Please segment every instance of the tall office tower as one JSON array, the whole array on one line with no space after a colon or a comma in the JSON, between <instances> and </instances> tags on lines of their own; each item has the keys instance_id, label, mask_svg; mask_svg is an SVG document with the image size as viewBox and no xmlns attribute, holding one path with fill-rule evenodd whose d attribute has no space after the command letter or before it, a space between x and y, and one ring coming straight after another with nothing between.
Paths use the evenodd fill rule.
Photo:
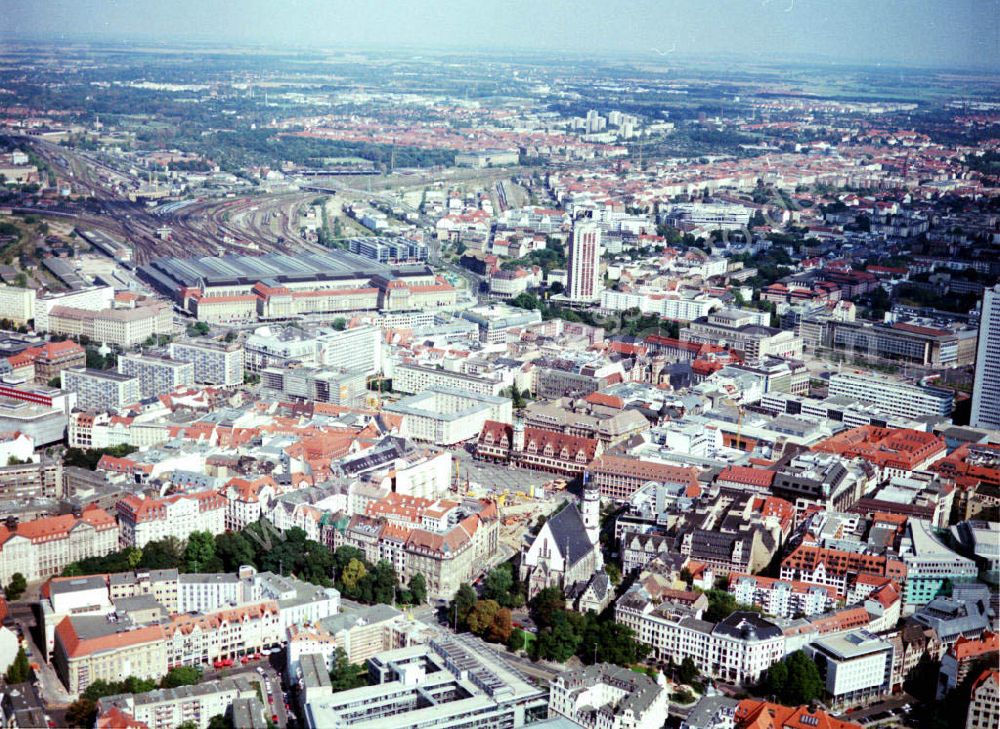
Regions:
<instances>
[{"instance_id":1,"label":"tall office tower","mask_svg":"<svg viewBox=\"0 0 1000 729\"><path fill-rule=\"evenodd\" d=\"M988 289L984 293L979 330L971 419L970 424L974 427L1000 429L1000 284Z\"/></svg>"},{"instance_id":2,"label":"tall office tower","mask_svg":"<svg viewBox=\"0 0 1000 729\"><path fill-rule=\"evenodd\" d=\"M568 276L569 280L568 296L570 300L588 302L599 299L602 291L599 266L601 231L598 225L591 223L577 223L574 228L572 239L569 246Z\"/></svg>"}]
</instances>

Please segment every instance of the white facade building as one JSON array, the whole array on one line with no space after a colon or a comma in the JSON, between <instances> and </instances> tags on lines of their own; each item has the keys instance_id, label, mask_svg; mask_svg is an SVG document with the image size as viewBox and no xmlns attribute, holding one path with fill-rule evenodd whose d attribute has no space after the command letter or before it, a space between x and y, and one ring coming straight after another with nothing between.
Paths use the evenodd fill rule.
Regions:
<instances>
[{"instance_id":1,"label":"white facade building","mask_svg":"<svg viewBox=\"0 0 1000 729\"><path fill-rule=\"evenodd\" d=\"M180 494L160 499L144 499L134 495L127 496L119 501L116 507L119 521L121 547L142 547L149 542L172 536L180 540L186 540L193 531L207 531L215 535L225 532L225 519L227 504L226 498L214 490L196 493Z\"/></svg>"},{"instance_id":2,"label":"white facade building","mask_svg":"<svg viewBox=\"0 0 1000 729\"><path fill-rule=\"evenodd\" d=\"M58 306L95 311L111 309L114 298L114 288L110 286L95 286L89 288L68 292L52 293L36 298L34 309L34 329L39 332L49 331L49 313L53 308Z\"/></svg>"},{"instance_id":3,"label":"white facade building","mask_svg":"<svg viewBox=\"0 0 1000 729\"><path fill-rule=\"evenodd\" d=\"M81 409L99 412L110 410L118 410L128 405L137 403L141 398L140 382L138 378L112 371L76 367L64 369L60 374L62 390L77 393L77 406Z\"/></svg>"},{"instance_id":4,"label":"white facade building","mask_svg":"<svg viewBox=\"0 0 1000 729\"><path fill-rule=\"evenodd\" d=\"M975 376L970 426L1000 430L1000 284L986 290L983 298L977 349Z\"/></svg>"},{"instance_id":5,"label":"white facade building","mask_svg":"<svg viewBox=\"0 0 1000 729\"><path fill-rule=\"evenodd\" d=\"M864 630L859 630L821 639L812 643L807 649L821 667L821 674L825 675L825 687L833 706L855 705L878 697L889 692L892 684L893 645Z\"/></svg>"},{"instance_id":6,"label":"white facade building","mask_svg":"<svg viewBox=\"0 0 1000 729\"><path fill-rule=\"evenodd\" d=\"M22 288L0 284L0 318L10 320L16 324L26 324L35 316L36 290L31 288Z\"/></svg>"},{"instance_id":7,"label":"white facade building","mask_svg":"<svg viewBox=\"0 0 1000 729\"><path fill-rule=\"evenodd\" d=\"M843 372L830 376L829 397L844 396L861 402L874 404L877 408L897 417L915 418L929 416L948 417L952 412L954 401L954 392L941 388L929 387L893 381L868 374L858 374Z\"/></svg>"},{"instance_id":8,"label":"white facade building","mask_svg":"<svg viewBox=\"0 0 1000 729\"><path fill-rule=\"evenodd\" d=\"M117 366L118 372L124 375L138 378L140 395L143 399L157 396L170 392L179 386L194 384L194 363L140 354L124 354L118 357Z\"/></svg>"},{"instance_id":9,"label":"white facade building","mask_svg":"<svg viewBox=\"0 0 1000 729\"><path fill-rule=\"evenodd\" d=\"M577 223L574 227L567 258L569 283L567 295L571 301L590 302L597 301L600 297L602 288L600 269L601 243L601 230L598 225L591 223Z\"/></svg>"},{"instance_id":10,"label":"white facade building","mask_svg":"<svg viewBox=\"0 0 1000 729\"><path fill-rule=\"evenodd\" d=\"M171 343L169 348L170 356L176 360L192 363L194 368L194 381L198 383L228 387L242 384L244 379L244 364L245 354L243 345L236 343L227 343L204 339L195 339Z\"/></svg>"}]
</instances>

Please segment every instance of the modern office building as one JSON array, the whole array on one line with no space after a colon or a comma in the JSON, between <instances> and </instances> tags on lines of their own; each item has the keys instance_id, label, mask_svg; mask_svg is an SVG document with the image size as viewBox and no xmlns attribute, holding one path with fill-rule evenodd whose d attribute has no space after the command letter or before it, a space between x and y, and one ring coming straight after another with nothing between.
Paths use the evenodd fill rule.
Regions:
<instances>
[{"instance_id":1,"label":"modern office building","mask_svg":"<svg viewBox=\"0 0 1000 729\"><path fill-rule=\"evenodd\" d=\"M349 251L365 258L385 264L404 263L414 263L427 261L428 255L428 246L412 239L402 238L372 237L351 238L347 242Z\"/></svg>"},{"instance_id":2,"label":"modern office building","mask_svg":"<svg viewBox=\"0 0 1000 729\"><path fill-rule=\"evenodd\" d=\"M975 376L970 424L973 427L1000 429L1000 284L985 291L982 306L977 347Z\"/></svg>"},{"instance_id":3,"label":"modern office building","mask_svg":"<svg viewBox=\"0 0 1000 729\"><path fill-rule=\"evenodd\" d=\"M119 372L86 368L69 368L61 372L61 388L77 394L77 406L81 409L100 412L110 410L118 410L128 405L136 403L141 399L141 393L139 379Z\"/></svg>"},{"instance_id":4,"label":"modern office building","mask_svg":"<svg viewBox=\"0 0 1000 729\"><path fill-rule=\"evenodd\" d=\"M857 321L816 320L805 316L800 325L803 335L809 339L812 346L823 348L848 355L903 364L907 363L927 367L952 367L970 364L975 353L975 329L942 329L905 322L896 322L892 324L873 324L869 322Z\"/></svg>"},{"instance_id":5,"label":"modern office building","mask_svg":"<svg viewBox=\"0 0 1000 729\"><path fill-rule=\"evenodd\" d=\"M533 685L486 644L466 635L441 635L428 643L380 653L368 660L369 676L378 681L374 685L333 693L330 689L311 692L303 717L307 729L376 729L384 727L435 727L451 729L479 729L483 727L506 727L516 729L544 717L547 711L546 690Z\"/></svg>"},{"instance_id":6,"label":"modern office building","mask_svg":"<svg viewBox=\"0 0 1000 729\"><path fill-rule=\"evenodd\" d=\"M839 372L830 377L828 394L832 397L844 397L864 403L868 403L893 416L911 418L920 418L929 416L945 418L950 416L954 406L954 392L948 389L901 382L867 373L859 374L848 372Z\"/></svg>"},{"instance_id":7,"label":"modern office building","mask_svg":"<svg viewBox=\"0 0 1000 729\"><path fill-rule=\"evenodd\" d=\"M240 385L244 380L245 352L243 345L237 342L228 343L205 338L172 342L169 346L170 355L174 360L193 363L195 383L229 387Z\"/></svg>"},{"instance_id":8,"label":"modern office building","mask_svg":"<svg viewBox=\"0 0 1000 729\"><path fill-rule=\"evenodd\" d=\"M271 395L296 400L302 400L333 404L348 407L358 407L364 404L367 391L367 378L363 372L334 369L306 367L296 367L288 369L269 367L260 372L262 389Z\"/></svg>"},{"instance_id":9,"label":"modern office building","mask_svg":"<svg viewBox=\"0 0 1000 729\"><path fill-rule=\"evenodd\" d=\"M949 590L954 583L973 582L978 578L979 571L976 562L955 552L936 536L929 521L911 518L907 521L906 531L899 549L900 556L906 566L906 576L904 601L907 606L923 605Z\"/></svg>"},{"instance_id":10,"label":"modern office building","mask_svg":"<svg viewBox=\"0 0 1000 729\"><path fill-rule=\"evenodd\" d=\"M367 376L381 373L383 364L383 342L381 329L371 326L361 326L342 330L322 329L316 333L317 351L317 365L354 372L360 372Z\"/></svg>"},{"instance_id":11,"label":"modern office building","mask_svg":"<svg viewBox=\"0 0 1000 729\"><path fill-rule=\"evenodd\" d=\"M567 296L571 301L584 302L593 302L599 300L602 289L600 269L601 241L601 228L595 223L577 223L574 228L567 255L569 283Z\"/></svg>"},{"instance_id":12,"label":"modern office building","mask_svg":"<svg viewBox=\"0 0 1000 729\"><path fill-rule=\"evenodd\" d=\"M759 364L769 357L800 358L803 352L803 340L791 331L785 331L761 324L759 318L760 313L739 309L722 309L691 322L688 327L681 331L680 340L700 344L723 345L742 353L746 362L753 365Z\"/></svg>"},{"instance_id":13,"label":"modern office building","mask_svg":"<svg viewBox=\"0 0 1000 729\"><path fill-rule=\"evenodd\" d=\"M419 441L430 442L437 445L448 446L477 437L486 421L512 422L512 403L510 398L478 394L466 391L433 386L420 393L407 397L388 405L383 409L403 416L399 434Z\"/></svg>"},{"instance_id":14,"label":"modern office building","mask_svg":"<svg viewBox=\"0 0 1000 729\"><path fill-rule=\"evenodd\" d=\"M821 676L825 676L825 688L832 706L854 705L870 701L889 692L891 688L893 653L893 645L864 630L857 630L816 640L806 648L820 667Z\"/></svg>"},{"instance_id":15,"label":"modern office building","mask_svg":"<svg viewBox=\"0 0 1000 729\"><path fill-rule=\"evenodd\" d=\"M120 374L136 378L139 382L140 395L142 399L158 396L172 391L178 386L194 384L194 363L149 355L139 354L123 354L118 357L117 367Z\"/></svg>"},{"instance_id":16,"label":"modern office building","mask_svg":"<svg viewBox=\"0 0 1000 729\"><path fill-rule=\"evenodd\" d=\"M521 329L542 322L541 313L536 310L527 310L498 303L488 305L476 307L462 311L460 317L477 325L479 332L479 341L488 344L505 343L508 330Z\"/></svg>"}]
</instances>

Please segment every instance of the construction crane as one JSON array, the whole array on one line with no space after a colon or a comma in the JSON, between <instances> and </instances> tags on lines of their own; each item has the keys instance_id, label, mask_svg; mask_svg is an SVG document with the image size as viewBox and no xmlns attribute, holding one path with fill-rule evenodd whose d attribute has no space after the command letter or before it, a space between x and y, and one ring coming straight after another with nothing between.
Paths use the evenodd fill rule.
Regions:
<instances>
[{"instance_id":1,"label":"construction crane","mask_svg":"<svg viewBox=\"0 0 1000 729\"><path fill-rule=\"evenodd\" d=\"M737 403L732 399L727 397L721 401L728 404L732 407L737 410L738 418L736 440L736 448L742 451L743 450L742 433L742 424L745 411L744 406Z\"/></svg>"}]
</instances>

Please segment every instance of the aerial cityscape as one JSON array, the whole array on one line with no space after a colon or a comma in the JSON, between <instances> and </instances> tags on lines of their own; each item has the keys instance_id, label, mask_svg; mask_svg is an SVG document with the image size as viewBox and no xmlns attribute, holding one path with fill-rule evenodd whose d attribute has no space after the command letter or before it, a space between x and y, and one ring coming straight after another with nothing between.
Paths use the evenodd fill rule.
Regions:
<instances>
[{"instance_id":1,"label":"aerial cityscape","mask_svg":"<svg viewBox=\"0 0 1000 729\"><path fill-rule=\"evenodd\" d=\"M7 729L578 729L1000 729L1000 2L762 0L505 3L427 2L0 0L0 633L0 723Z\"/></svg>"}]
</instances>

